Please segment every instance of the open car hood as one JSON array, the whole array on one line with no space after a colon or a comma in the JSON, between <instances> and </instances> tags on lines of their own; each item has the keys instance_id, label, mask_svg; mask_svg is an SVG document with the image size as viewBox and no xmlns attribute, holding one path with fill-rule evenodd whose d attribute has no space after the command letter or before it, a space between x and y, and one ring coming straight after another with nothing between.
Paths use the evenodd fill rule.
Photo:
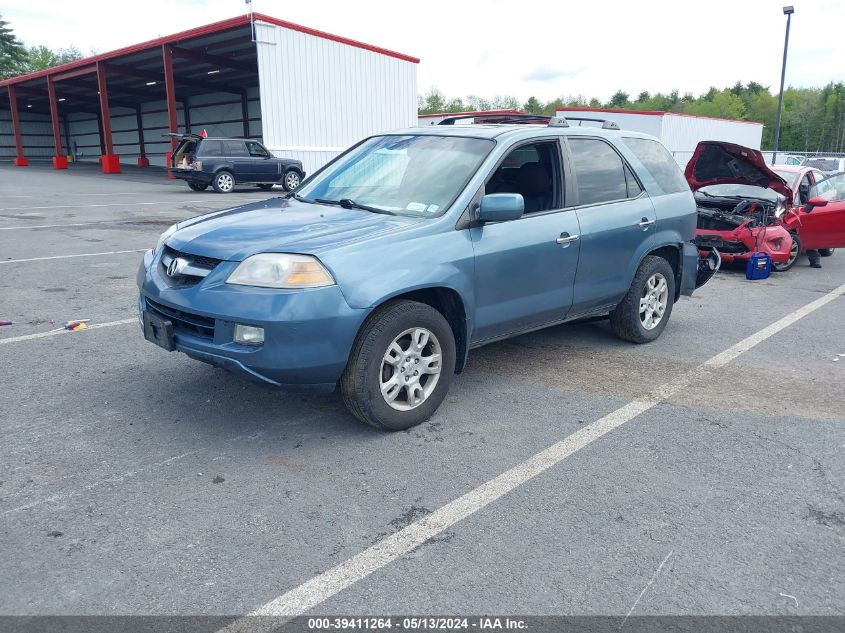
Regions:
<instances>
[{"instance_id":1,"label":"open car hood","mask_svg":"<svg viewBox=\"0 0 845 633\"><path fill-rule=\"evenodd\" d=\"M693 191L707 186L721 184L735 184L748 185L771 189L784 196L790 203L793 199L793 193L786 181L768 167L760 151L735 144L719 141L701 141L698 145L684 172L687 181Z\"/></svg>"}]
</instances>

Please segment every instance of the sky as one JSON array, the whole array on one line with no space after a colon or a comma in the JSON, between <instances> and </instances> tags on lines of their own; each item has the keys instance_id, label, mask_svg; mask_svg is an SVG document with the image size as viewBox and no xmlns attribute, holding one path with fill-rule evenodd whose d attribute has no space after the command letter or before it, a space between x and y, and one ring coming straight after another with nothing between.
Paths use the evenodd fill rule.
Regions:
<instances>
[{"instance_id":1,"label":"sky","mask_svg":"<svg viewBox=\"0 0 845 633\"><path fill-rule=\"evenodd\" d=\"M701 2L653 0L604 0L519 3L499 0L436 2L318 0L307 2L253 0L254 11L418 57L418 93L424 93L434 86L449 97L512 95L523 101L532 95L545 102L560 96L579 95L607 100L618 89L626 91L634 98L641 90L701 94L711 86L722 87L755 80L778 92L786 19L782 12L783 0L705 0ZM26 45L44 44L52 48L75 46L86 53L93 49L103 52L248 12L245 0L146 0L142 2L90 0L3 0L0 12ZM845 20L845 3L841 0L795 0L785 83L798 87L822 86L832 80L845 82L845 40L840 33Z\"/></svg>"}]
</instances>

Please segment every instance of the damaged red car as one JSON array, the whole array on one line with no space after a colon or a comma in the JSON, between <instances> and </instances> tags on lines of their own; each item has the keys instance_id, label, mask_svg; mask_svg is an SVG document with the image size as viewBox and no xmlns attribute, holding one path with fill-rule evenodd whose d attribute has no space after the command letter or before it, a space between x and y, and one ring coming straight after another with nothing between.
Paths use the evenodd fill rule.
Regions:
<instances>
[{"instance_id":1,"label":"damaged red car","mask_svg":"<svg viewBox=\"0 0 845 633\"><path fill-rule=\"evenodd\" d=\"M701 141L685 169L685 176L694 193L698 210L697 228L695 241L702 256L716 248L724 262L747 261L756 251L769 253L776 270L782 271L791 267L797 257L790 232L778 220L792 205L793 193L786 181L767 166L761 152L735 144L718 141Z\"/></svg>"}]
</instances>

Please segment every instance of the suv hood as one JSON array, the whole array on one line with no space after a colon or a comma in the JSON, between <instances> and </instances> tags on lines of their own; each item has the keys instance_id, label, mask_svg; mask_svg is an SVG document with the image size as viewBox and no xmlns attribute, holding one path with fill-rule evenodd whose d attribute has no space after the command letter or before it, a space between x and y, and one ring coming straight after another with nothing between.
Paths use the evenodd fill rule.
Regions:
<instances>
[{"instance_id":1,"label":"suv hood","mask_svg":"<svg viewBox=\"0 0 845 633\"><path fill-rule=\"evenodd\" d=\"M404 229L418 224L422 219L385 215L357 209L345 209L337 206L305 203L291 199L275 198L197 217L179 223L177 231L167 239L167 245L174 249L195 255L230 261L240 261L253 254L264 252L280 252L309 253L328 246Z\"/></svg>"},{"instance_id":2,"label":"suv hood","mask_svg":"<svg viewBox=\"0 0 845 633\"><path fill-rule=\"evenodd\" d=\"M718 141L703 141L698 143L695 152L686 167L684 174L692 190L696 191L703 187L719 184L737 184L754 186L770 189L781 194L789 201L793 201L793 193L786 181L768 167L760 151L730 143Z\"/></svg>"}]
</instances>

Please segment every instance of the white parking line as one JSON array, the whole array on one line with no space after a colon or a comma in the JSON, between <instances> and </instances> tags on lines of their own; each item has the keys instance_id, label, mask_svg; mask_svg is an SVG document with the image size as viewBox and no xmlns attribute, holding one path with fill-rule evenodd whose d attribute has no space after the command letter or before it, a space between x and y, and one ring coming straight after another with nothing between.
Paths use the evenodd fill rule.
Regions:
<instances>
[{"instance_id":1,"label":"white parking line","mask_svg":"<svg viewBox=\"0 0 845 633\"><path fill-rule=\"evenodd\" d=\"M150 249L135 249L133 250L126 250L106 252L90 253L67 255L63 255L40 257L11 260L4 260L0 261L0 265L39 261L73 258L86 257L101 256L121 254L132 253L140 253Z\"/></svg>"},{"instance_id":2,"label":"white parking line","mask_svg":"<svg viewBox=\"0 0 845 633\"><path fill-rule=\"evenodd\" d=\"M89 324L86 329L82 330L73 331L61 329L7 338L0 338L0 345L13 343L73 333L74 334L88 330L111 327L133 323L139 323L138 317L109 322Z\"/></svg>"},{"instance_id":3,"label":"white parking line","mask_svg":"<svg viewBox=\"0 0 845 633\"><path fill-rule=\"evenodd\" d=\"M802 318L845 294L845 283L834 290L787 315L650 393L627 404L572 434L514 467L441 507L430 514L385 538L351 558L272 600L221 630L227 633L270 630L279 625L278 620L256 618L256 616L293 617L303 615L317 605L423 544L430 539L544 472L591 443L656 406L704 375L712 368L721 367Z\"/></svg>"}]
</instances>

